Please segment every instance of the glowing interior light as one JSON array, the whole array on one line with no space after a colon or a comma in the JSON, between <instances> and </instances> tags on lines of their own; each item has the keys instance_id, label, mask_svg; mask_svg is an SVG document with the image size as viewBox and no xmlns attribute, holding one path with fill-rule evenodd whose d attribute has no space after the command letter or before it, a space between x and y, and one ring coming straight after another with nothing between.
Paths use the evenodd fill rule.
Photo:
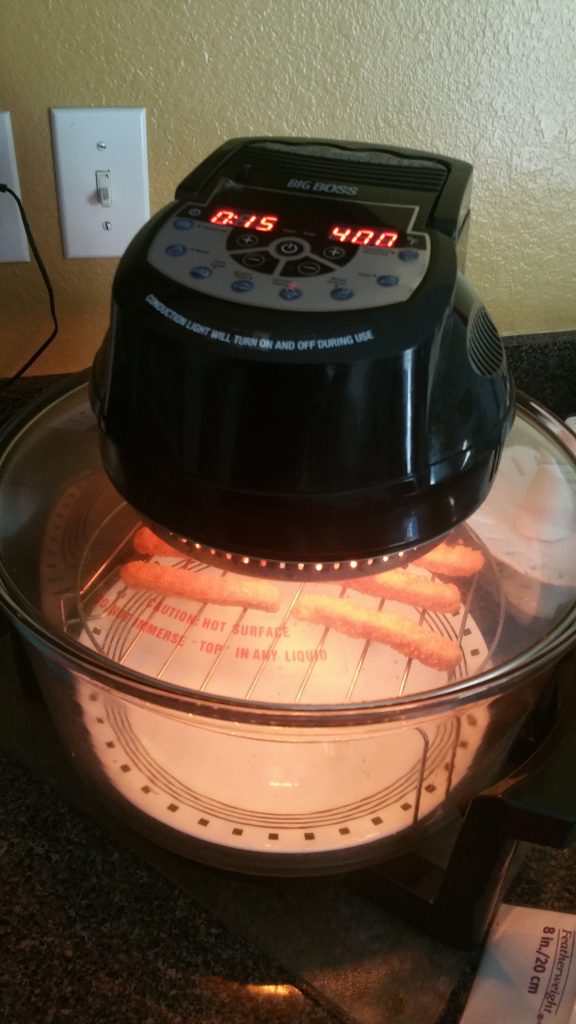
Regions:
<instances>
[{"instance_id":1,"label":"glowing interior light","mask_svg":"<svg viewBox=\"0 0 576 1024\"><path fill-rule=\"evenodd\" d=\"M233 556L232 555L232 554L228 552L228 553L225 554L226 559L231 560Z\"/></svg>"},{"instance_id":2,"label":"glowing interior light","mask_svg":"<svg viewBox=\"0 0 576 1024\"><path fill-rule=\"evenodd\" d=\"M382 561L383 563L387 563L389 559L389 556L382 556Z\"/></svg>"},{"instance_id":3,"label":"glowing interior light","mask_svg":"<svg viewBox=\"0 0 576 1024\"><path fill-rule=\"evenodd\" d=\"M285 569L286 567L286 563L284 562L280 562L279 565L280 569Z\"/></svg>"},{"instance_id":4,"label":"glowing interior light","mask_svg":"<svg viewBox=\"0 0 576 1024\"><path fill-rule=\"evenodd\" d=\"M212 556L216 556L217 552L216 549L212 548L210 548L210 553Z\"/></svg>"},{"instance_id":5,"label":"glowing interior light","mask_svg":"<svg viewBox=\"0 0 576 1024\"><path fill-rule=\"evenodd\" d=\"M335 570L339 570L341 567L341 563L337 562L335 562L333 566L333 567Z\"/></svg>"},{"instance_id":6,"label":"glowing interior light","mask_svg":"<svg viewBox=\"0 0 576 1024\"><path fill-rule=\"evenodd\" d=\"M298 563L298 570L302 571L304 568L304 563Z\"/></svg>"},{"instance_id":7,"label":"glowing interior light","mask_svg":"<svg viewBox=\"0 0 576 1024\"><path fill-rule=\"evenodd\" d=\"M321 563L317 563L315 566L316 570L318 571L322 571L323 567L323 564Z\"/></svg>"},{"instance_id":8,"label":"glowing interior light","mask_svg":"<svg viewBox=\"0 0 576 1024\"><path fill-rule=\"evenodd\" d=\"M248 565L250 560L249 557L244 556L242 559L242 563Z\"/></svg>"},{"instance_id":9,"label":"glowing interior light","mask_svg":"<svg viewBox=\"0 0 576 1024\"><path fill-rule=\"evenodd\" d=\"M197 550L201 550L201 544L200 544L196 542L194 544L195 549Z\"/></svg>"},{"instance_id":10,"label":"glowing interior light","mask_svg":"<svg viewBox=\"0 0 576 1024\"><path fill-rule=\"evenodd\" d=\"M350 562L350 566L352 569L356 569L358 565L357 561L354 560Z\"/></svg>"},{"instance_id":11,"label":"glowing interior light","mask_svg":"<svg viewBox=\"0 0 576 1024\"><path fill-rule=\"evenodd\" d=\"M296 991L292 986L283 984L254 984L250 983L245 986L247 992L260 996L269 996L279 998L284 998L293 995Z\"/></svg>"},{"instance_id":12,"label":"glowing interior light","mask_svg":"<svg viewBox=\"0 0 576 1024\"><path fill-rule=\"evenodd\" d=\"M266 567L268 563L267 562L266 560L261 560L260 562L260 566L264 568Z\"/></svg>"}]
</instances>

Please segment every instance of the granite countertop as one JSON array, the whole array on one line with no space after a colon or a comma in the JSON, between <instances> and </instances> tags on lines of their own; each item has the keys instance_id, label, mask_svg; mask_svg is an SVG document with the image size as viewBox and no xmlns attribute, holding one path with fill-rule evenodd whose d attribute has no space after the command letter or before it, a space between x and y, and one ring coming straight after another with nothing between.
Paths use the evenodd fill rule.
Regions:
<instances>
[{"instance_id":1,"label":"granite countertop","mask_svg":"<svg viewBox=\"0 0 576 1024\"><path fill-rule=\"evenodd\" d=\"M188 1024L319 1023L356 1021L362 1024L457 1024L480 954L460 952L428 939L331 879L318 883L240 878L195 865L146 843L109 818L76 777L61 748L44 707L34 692L21 692L6 635L0 641L0 684L4 706L0 722L0 1024ZM541 339L514 339L508 348L519 387L565 416L576 411L576 338L567 334ZM576 852L531 847L505 897L509 902L576 911ZM56 379L31 378L18 381L1 396L0 419L5 419Z\"/></svg>"},{"instance_id":2,"label":"granite countertop","mask_svg":"<svg viewBox=\"0 0 576 1024\"><path fill-rule=\"evenodd\" d=\"M201 907L191 896L166 880L94 822L62 800L51 786L33 777L11 757L0 754L2 797L0 804L0 971L0 1020L6 1024L119 1024L231 1024L249 1022L281 1022L285 1024L327 1024L335 1019L314 1000L301 994L292 975Z\"/></svg>"}]
</instances>

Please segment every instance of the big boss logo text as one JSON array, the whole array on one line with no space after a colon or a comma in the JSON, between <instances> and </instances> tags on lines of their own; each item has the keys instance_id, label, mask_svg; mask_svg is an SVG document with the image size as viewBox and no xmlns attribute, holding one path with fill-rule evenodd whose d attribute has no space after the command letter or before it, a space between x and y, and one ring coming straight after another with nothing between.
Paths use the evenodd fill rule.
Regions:
<instances>
[{"instance_id":1,"label":"big boss logo text","mask_svg":"<svg viewBox=\"0 0 576 1024\"><path fill-rule=\"evenodd\" d=\"M301 190L351 196L357 194L358 190L357 186L351 185L313 181L293 178L288 181L286 187Z\"/></svg>"}]
</instances>

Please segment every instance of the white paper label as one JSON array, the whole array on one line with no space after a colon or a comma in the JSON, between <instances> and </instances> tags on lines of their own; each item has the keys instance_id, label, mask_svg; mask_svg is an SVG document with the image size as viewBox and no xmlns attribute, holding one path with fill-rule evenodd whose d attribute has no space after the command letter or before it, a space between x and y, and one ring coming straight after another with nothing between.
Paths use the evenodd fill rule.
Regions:
<instances>
[{"instance_id":1,"label":"white paper label","mask_svg":"<svg viewBox=\"0 0 576 1024\"><path fill-rule=\"evenodd\" d=\"M494 922L483 957L460 1024L493 1024L498 1021L510 1024L538 1024L551 1020L558 1024L576 1024L576 915L513 906L502 904Z\"/></svg>"}]
</instances>

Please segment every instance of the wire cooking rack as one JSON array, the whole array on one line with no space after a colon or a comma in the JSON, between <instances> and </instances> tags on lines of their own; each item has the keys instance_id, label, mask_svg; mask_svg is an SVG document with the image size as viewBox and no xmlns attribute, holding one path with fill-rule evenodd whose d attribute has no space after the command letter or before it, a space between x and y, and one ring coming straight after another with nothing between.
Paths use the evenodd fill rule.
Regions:
<instances>
[{"instance_id":1,"label":"wire cooking rack","mask_svg":"<svg viewBox=\"0 0 576 1024\"><path fill-rule=\"evenodd\" d=\"M160 680L182 683L172 672L176 660L182 664L182 649L186 648L190 665L196 656L194 644L201 622L212 607L222 613L222 607L180 598L164 598L153 592L127 588L119 576L120 565L135 557L132 541L134 534L141 524L132 519L131 528L122 532L110 550L110 541L105 545L102 538L110 535L109 522L103 523L90 542L80 572L81 583L75 593L62 594L60 603L63 625L68 633L119 665L135 666L151 636L166 624L162 609L170 599L180 629L178 644L152 660L148 674ZM500 636L503 618L503 601L499 579L487 554L484 570L467 582L460 611L448 614L423 610L417 612L417 623L449 638L460 646L463 659L454 671L441 673L431 669L429 689L440 683L457 681L478 673L488 662ZM268 679L275 678L274 654L290 626L297 631L303 626L292 617L293 607L303 591L318 592L318 583L287 582L278 584L284 596L281 614L259 613L261 621L274 622L273 634L248 680L241 674L242 692L235 688L235 698L251 701L258 687L260 700ZM191 690L218 694L218 671L225 669L227 655L250 609L228 606L225 610L225 628L203 672L188 685ZM290 699L281 703L305 704L314 677L324 660L333 629L316 625L313 647L296 675L292 670ZM350 704L357 700L357 687L368 658L375 647L382 651L383 645L374 641L343 638L349 649L345 689L337 703ZM396 659L394 677L395 692L385 696L399 697L411 691L411 677L415 671L413 658ZM206 573L222 576L227 573L195 560L175 557L169 563L192 573ZM483 579L482 591L485 595L487 573L493 608L486 624L486 600L479 600L480 574ZM330 585L330 593L346 596L346 581ZM468 528L464 528L466 541L478 547L481 543ZM326 687L326 697L320 702L332 705L330 687ZM475 615L477 607L482 617L482 630L477 627ZM381 599L377 606L380 611L387 605L386 599ZM107 546L106 556L94 557ZM154 562L166 560L153 557L146 560Z\"/></svg>"}]
</instances>

